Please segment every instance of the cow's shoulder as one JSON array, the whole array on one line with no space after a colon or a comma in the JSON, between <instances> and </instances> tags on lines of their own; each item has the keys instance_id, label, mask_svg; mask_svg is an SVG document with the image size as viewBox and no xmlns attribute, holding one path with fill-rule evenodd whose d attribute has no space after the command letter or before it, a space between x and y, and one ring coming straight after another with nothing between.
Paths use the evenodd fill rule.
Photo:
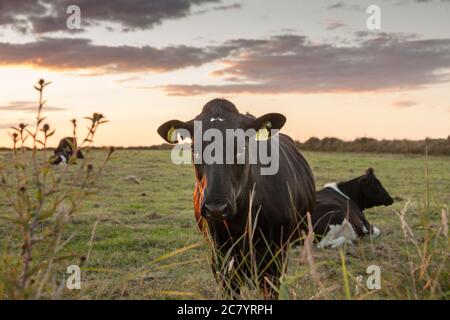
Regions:
<instances>
[{"instance_id":1,"label":"cow's shoulder","mask_svg":"<svg viewBox=\"0 0 450 320\"><path fill-rule=\"evenodd\" d=\"M347 197L330 187L326 187L316 192L316 203L322 203L333 204L340 207L343 210L347 210L359 212L361 211L357 205L354 201Z\"/></svg>"}]
</instances>

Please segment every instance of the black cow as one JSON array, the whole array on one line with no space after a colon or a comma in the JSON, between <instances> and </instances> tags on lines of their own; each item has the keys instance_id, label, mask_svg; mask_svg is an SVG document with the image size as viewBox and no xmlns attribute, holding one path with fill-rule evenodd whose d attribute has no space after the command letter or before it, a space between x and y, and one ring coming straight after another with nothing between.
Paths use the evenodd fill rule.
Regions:
<instances>
[{"instance_id":1,"label":"black cow","mask_svg":"<svg viewBox=\"0 0 450 320\"><path fill-rule=\"evenodd\" d=\"M85 159L80 149L77 149L77 145L76 138L72 137L66 137L61 139L57 147L54 151L53 156L49 159L50 163L55 165L62 164L67 164L73 155L75 150L77 151L76 157L79 159Z\"/></svg>"},{"instance_id":2,"label":"black cow","mask_svg":"<svg viewBox=\"0 0 450 320\"><path fill-rule=\"evenodd\" d=\"M259 287L267 298L275 298L276 294L269 284L269 280L277 287L284 257L283 251L288 243L298 239L300 222L313 207L315 196L315 185L313 175L307 162L298 150L292 139L286 135L280 133L271 139L279 138L279 150L270 147L270 139L258 142L267 146L270 151L279 155L279 171L273 175L261 175L260 169L263 165L259 162L255 164L248 163L248 142L256 136L246 138L245 152L247 156L244 164L194 164L196 181L194 192L194 209L196 218L201 231L209 230L211 236L218 251L218 259L213 260L213 271L219 279L227 294L234 298L238 297L244 279L250 277L256 279L253 268L256 264ZM259 129L265 127L280 130L287 119L282 114L270 113L258 118L241 114L234 104L224 99L214 99L206 104L200 114L191 121L184 122L177 120L168 121L159 127L158 132L168 143L177 143L170 136L174 129L183 129L188 131L195 142L193 121L201 121L203 131L214 128L225 134L226 129ZM247 232L251 225L254 231Z\"/></svg>"},{"instance_id":3,"label":"black cow","mask_svg":"<svg viewBox=\"0 0 450 320\"><path fill-rule=\"evenodd\" d=\"M314 233L321 239L317 247L337 247L346 243L350 243L368 234L376 238L380 234L380 230L369 223L364 214L364 210L370 208L383 205L387 206L393 204L393 199L385 189L376 177L372 168L369 168L364 175L358 177L347 182L333 183L326 184L324 188L317 192L316 197L316 203L311 215Z\"/></svg>"}]
</instances>

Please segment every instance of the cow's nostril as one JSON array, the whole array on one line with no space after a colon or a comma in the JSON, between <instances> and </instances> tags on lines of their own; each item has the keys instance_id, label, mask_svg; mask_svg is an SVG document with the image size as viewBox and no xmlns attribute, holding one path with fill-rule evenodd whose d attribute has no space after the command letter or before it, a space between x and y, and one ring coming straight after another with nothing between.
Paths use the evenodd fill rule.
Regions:
<instances>
[{"instance_id":1,"label":"cow's nostril","mask_svg":"<svg viewBox=\"0 0 450 320\"><path fill-rule=\"evenodd\" d=\"M226 210L228 206L226 203L222 204L212 204L206 203L205 206L206 210L212 214L215 215L221 214Z\"/></svg>"},{"instance_id":2,"label":"cow's nostril","mask_svg":"<svg viewBox=\"0 0 450 320\"><path fill-rule=\"evenodd\" d=\"M205 203L202 212L203 217L221 220L226 219L229 217L230 211L230 207L228 203L222 203L208 202L210 203Z\"/></svg>"}]
</instances>

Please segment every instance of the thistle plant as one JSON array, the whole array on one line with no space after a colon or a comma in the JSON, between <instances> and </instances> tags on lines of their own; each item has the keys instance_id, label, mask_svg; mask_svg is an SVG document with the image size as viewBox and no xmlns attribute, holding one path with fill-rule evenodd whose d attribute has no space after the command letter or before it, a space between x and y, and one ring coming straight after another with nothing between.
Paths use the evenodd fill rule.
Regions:
<instances>
[{"instance_id":1,"label":"thistle plant","mask_svg":"<svg viewBox=\"0 0 450 320\"><path fill-rule=\"evenodd\" d=\"M0 240L3 244L0 254L0 299L28 299L51 298L60 293L62 277L55 276L64 265L63 262L72 257L65 249L73 236L67 236L66 227L80 208L87 196L92 193L96 182L103 171L114 150L111 148L106 151L102 161L98 162L87 155L80 164L72 165L80 147L88 154L99 127L107 121L102 114L96 113L84 119L89 121L86 135L79 146L74 146L74 152L66 167L52 166L48 160L48 143L55 133L43 115L45 111L44 89L51 83L42 79L34 86L39 95L34 128L22 123L11 128L12 149L0 158L0 202L5 203L0 209ZM77 121L72 119L74 142L77 138ZM8 237L11 241L3 241Z\"/></svg>"}]
</instances>

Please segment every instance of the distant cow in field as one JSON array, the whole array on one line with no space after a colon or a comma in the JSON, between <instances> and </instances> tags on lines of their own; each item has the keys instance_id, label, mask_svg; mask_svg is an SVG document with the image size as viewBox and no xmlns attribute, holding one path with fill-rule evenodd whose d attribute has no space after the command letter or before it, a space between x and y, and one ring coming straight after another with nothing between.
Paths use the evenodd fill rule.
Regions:
<instances>
[{"instance_id":1,"label":"distant cow in field","mask_svg":"<svg viewBox=\"0 0 450 320\"><path fill-rule=\"evenodd\" d=\"M387 206L393 204L393 199L385 189L376 177L372 168L369 168L364 175L358 177L347 182L333 183L326 184L324 188L317 192L316 197L316 203L311 214L313 228L316 235L321 238L318 247L338 247L346 243L350 243L366 235L370 235L375 238L380 234L380 230L368 222L364 214L364 210L376 206Z\"/></svg>"},{"instance_id":2,"label":"distant cow in field","mask_svg":"<svg viewBox=\"0 0 450 320\"><path fill-rule=\"evenodd\" d=\"M72 137L66 137L61 139L58 146L54 151L53 155L50 159L50 163L55 165L62 164L67 164L73 155L75 151L77 152L76 157L79 159L83 159L84 157L80 149L77 150L77 145L76 138Z\"/></svg>"},{"instance_id":3,"label":"distant cow in field","mask_svg":"<svg viewBox=\"0 0 450 320\"><path fill-rule=\"evenodd\" d=\"M224 99L214 99L206 104L200 114L191 121L184 122L177 120L168 121L159 127L158 132L162 138L171 143L179 142L172 138L174 130L185 129L193 140L193 157L196 182L194 193L194 211L200 229L204 232L208 230L218 252L218 258L213 260L213 270L227 293L234 298L238 297L244 278L258 280L259 286L266 298L274 298L276 295L270 284L278 285L281 270L285 256L284 251L287 244L299 238L300 222L313 207L315 198L315 185L313 175L307 162L298 150L292 139L286 135L279 133L258 141L259 145L263 145L274 155L279 157L278 171L272 175L261 175L261 169L264 165L259 162L255 163L249 162L249 143L256 140L256 136L246 137L244 148L233 150L232 159L245 155L245 162L238 164L196 163L197 151L195 151L196 139L194 121L202 124L202 133L209 129L219 131L225 136L227 131L240 129L244 131L250 129L258 130L262 128L278 130L284 126L286 119L283 115L276 113L267 114L258 118L240 113L234 104ZM271 147L271 139L279 139L279 148ZM257 265L257 278L252 276L255 271L251 264L252 258ZM210 146L203 141L200 153Z\"/></svg>"}]
</instances>

